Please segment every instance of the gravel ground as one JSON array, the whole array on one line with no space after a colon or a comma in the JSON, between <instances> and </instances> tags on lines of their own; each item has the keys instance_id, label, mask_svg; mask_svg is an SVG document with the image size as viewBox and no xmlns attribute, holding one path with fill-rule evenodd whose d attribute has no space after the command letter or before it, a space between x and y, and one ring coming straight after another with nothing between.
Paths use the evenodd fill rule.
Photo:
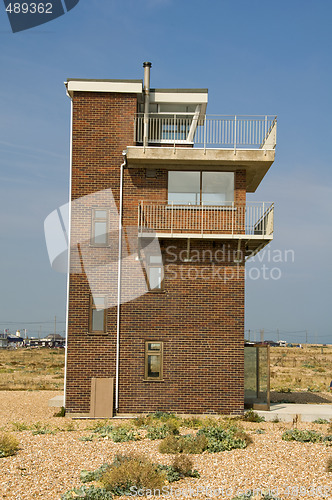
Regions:
<instances>
[{"instance_id":1,"label":"gravel ground","mask_svg":"<svg viewBox=\"0 0 332 500\"><path fill-rule=\"evenodd\" d=\"M166 498L175 499L195 499L234 498L239 490L257 489L278 491L278 497L282 499L308 500L332 499L332 473L326 472L326 464L328 457L332 456L332 448L322 444L286 442L281 439L282 432L287 428L291 428L291 424L273 423L242 423L246 430L253 437L254 443L244 450L236 450L215 454L206 453L192 456L195 468L200 472L201 477L197 479L187 479L172 484L173 490ZM85 428L91 425L90 421L77 420L73 423L79 429L74 431L59 431L53 435L33 435L31 430L13 432L20 441L20 449L17 455L0 459L0 498L8 500L23 500L27 499L59 500L61 495L74 486L80 486L79 474L82 469L93 470L105 462L111 462L117 452L139 452L148 456L156 463L170 464L173 456L159 454L157 450L159 442L146 439L135 443L114 443L110 440L83 442L78 439L92 433ZM40 422L65 429L73 420L67 418L53 418L54 409L47 406L48 400L57 393L49 391L33 392L21 392L1 391L0 427L4 430L12 431L14 421L30 424ZM299 428L308 428L327 433L327 425L307 424L299 424ZM263 429L265 433L257 434L257 429Z\"/></svg>"}]
</instances>

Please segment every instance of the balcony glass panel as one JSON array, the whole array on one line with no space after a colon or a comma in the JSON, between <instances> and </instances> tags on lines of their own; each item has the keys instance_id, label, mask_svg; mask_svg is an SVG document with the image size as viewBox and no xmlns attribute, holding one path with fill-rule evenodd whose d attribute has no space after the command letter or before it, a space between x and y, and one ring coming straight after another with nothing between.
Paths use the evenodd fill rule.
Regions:
<instances>
[{"instance_id":1,"label":"balcony glass panel","mask_svg":"<svg viewBox=\"0 0 332 500\"><path fill-rule=\"evenodd\" d=\"M220 205L231 204L232 201L234 201L234 173L230 172L202 172L202 202L206 205Z\"/></svg>"},{"instance_id":2,"label":"balcony glass panel","mask_svg":"<svg viewBox=\"0 0 332 500\"><path fill-rule=\"evenodd\" d=\"M172 203L192 205L200 205L200 172L195 172L191 171L187 172L177 171L169 172L168 181L168 204Z\"/></svg>"}]
</instances>

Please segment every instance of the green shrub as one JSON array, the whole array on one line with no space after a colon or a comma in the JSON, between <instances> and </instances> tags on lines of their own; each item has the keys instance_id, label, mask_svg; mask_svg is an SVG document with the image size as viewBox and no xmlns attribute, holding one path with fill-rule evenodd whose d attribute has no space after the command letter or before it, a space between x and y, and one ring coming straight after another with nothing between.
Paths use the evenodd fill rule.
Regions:
<instances>
[{"instance_id":1,"label":"green shrub","mask_svg":"<svg viewBox=\"0 0 332 500\"><path fill-rule=\"evenodd\" d=\"M326 471L332 473L332 456L330 456L327 461Z\"/></svg>"},{"instance_id":2,"label":"green shrub","mask_svg":"<svg viewBox=\"0 0 332 500\"><path fill-rule=\"evenodd\" d=\"M65 417L65 415L66 411L64 406L61 406L61 408L58 412L54 413L53 417Z\"/></svg>"},{"instance_id":3,"label":"green shrub","mask_svg":"<svg viewBox=\"0 0 332 500\"><path fill-rule=\"evenodd\" d=\"M92 485L89 487L83 486L79 488L75 488L69 491L61 496L61 500L69 500L82 498L88 500L113 500L113 495L108 491L104 488L96 487Z\"/></svg>"},{"instance_id":4,"label":"green shrub","mask_svg":"<svg viewBox=\"0 0 332 500\"><path fill-rule=\"evenodd\" d=\"M106 472L110 469L110 465L106 463L105 463L97 469L93 471L82 470L80 474L80 479L82 483L85 483L93 481L99 481L105 472Z\"/></svg>"},{"instance_id":5,"label":"green shrub","mask_svg":"<svg viewBox=\"0 0 332 500\"><path fill-rule=\"evenodd\" d=\"M315 443L317 442L321 442L323 438L321 434L315 431L305 430L294 429L292 430L287 430L283 433L282 438L283 440L288 441L307 442L311 442Z\"/></svg>"},{"instance_id":6,"label":"green shrub","mask_svg":"<svg viewBox=\"0 0 332 500\"><path fill-rule=\"evenodd\" d=\"M161 421L165 422L171 419L178 419L178 418L175 414L167 412L160 411L156 411L156 412L150 414L151 418L153 419L157 419Z\"/></svg>"},{"instance_id":7,"label":"green shrub","mask_svg":"<svg viewBox=\"0 0 332 500\"><path fill-rule=\"evenodd\" d=\"M111 433L111 437L114 442L119 442L136 441L141 439L140 435L137 431L129 429L128 428L123 426L119 426L114 428Z\"/></svg>"},{"instance_id":8,"label":"green shrub","mask_svg":"<svg viewBox=\"0 0 332 500\"><path fill-rule=\"evenodd\" d=\"M17 439L13 435L6 433L1 433L0 436L0 458L11 456L16 454L19 448L19 443Z\"/></svg>"},{"instance_id":9,"label":"green shrub","mask_svg":"<svg viewBox=\"0 0 332 500\"><path fill-rule=\"evenodd\" d=\"M166 424L159 424L157 425L152 425L148 427L147 428L147 438L148 438L152 440L163 439L169 434L168 431Z\"/></svg>"},{"instance_id":10,"label":"green shrub","mask_svg":"<svg viewBox=\"0 0 332 500\"><path fill-rule=\"evenodd\" d=\"M225 429L221 427L212 427L210 426L202 428L198 433L198 436L203 435L207 438L208 442L207 450L212 453L227 451L238 448L242 449L247 447L252 441L250 437L242 430L234 426L230 427L229 429Z\"/></svg>"},{"instance_id":11,"label":"green shrub","mask_svg":"<svg viewBox=\"0 0 332 500\"><path fill-rule=\"evenodd\" d=\"M323 440L326 444L331 445L332 445L332 435L328 435L324 437Z\"/></svg>"},{"instance_id":12,"label":"green shrub","mask_svg":"<svg viewBox=\"0 0 332 500\"><path fill-rule=\"evenodd\" d=\"M254 422L264 422L265 420L265 418L257 414L259 413L255 412L251 409L248 410L248 412L247 410L243 416L243 420L245 421Z\"/></svg>"},{"instance_id":13,"label":"green shrub","mask_svg":"<svg viewBox=\"0 0 332 500\"><path fill-rule=\"evenodd\" d=\"M329 422L328 420L320 418L319 418L315 420L314 419L313 423L318 424L328 424Z\"/></svg>"},{"instance_id":14,"label":"green shrub","mask_svg":"<svg viewBox=\"0 0 332 500\"><path fill-rule=\"evenodd\" d=\"M103 424L99 422L98 422L91 428L90 429L95 433L99 435L103 438L107 437L111 437L111 434L113 430L113 425L109 424Z\"/></svg>"},{"instance_id":15,"label":"green shrub","mask_svg":"<svg viewBox=\"0 0 332 500\"><path fill-rule=\"evenodd\" d=\"M159 469L157 465L153 464L144 457L140 456L133 456L129 457L118 455L109 470L104 473L100 479L101 483L106 490L116 495L132 495L130 488L157 490L161 490L166 480L166 475L165 471Z\"/></svg>"}]
</instances>

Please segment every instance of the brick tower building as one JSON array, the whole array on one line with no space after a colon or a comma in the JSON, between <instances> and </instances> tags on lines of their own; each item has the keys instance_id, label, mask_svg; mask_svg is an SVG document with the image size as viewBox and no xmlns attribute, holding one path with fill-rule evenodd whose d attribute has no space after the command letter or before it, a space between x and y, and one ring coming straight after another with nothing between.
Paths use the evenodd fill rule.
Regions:
<instances>
[{"instance_id":1,"label":"brick tower building","mask_svg":"<svg viewBox=\"0 0 332 500\"><path fill-rule=\"evenodd\" d=\"M105 416L161 410L185 413L242 413L244 403L244 316L245 260L255 254L273 239L273 204L261 202L246 203L246 193L255 191L274 160L276 139L276 117L206 116L207 89L150 89L150 63L144 63L144 80L90 80L68 79L66 87L72 102L72 138L70 245L70 268L68 292L66 374L66 409L69 414Z\"/></svg>"}]
</instances>

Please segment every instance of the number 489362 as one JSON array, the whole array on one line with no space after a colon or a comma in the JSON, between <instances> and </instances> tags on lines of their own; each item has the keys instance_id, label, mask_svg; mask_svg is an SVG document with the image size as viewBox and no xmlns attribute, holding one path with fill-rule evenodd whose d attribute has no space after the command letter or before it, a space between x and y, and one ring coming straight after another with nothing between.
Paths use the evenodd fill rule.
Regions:
<instances>
[{"instance_id":1,"label":"number 489362","mask_svg":"<svg viewBox=\"0 0 332 500\"><path fill-rule=\"evenodd\" d=\"M40 14L52 14L52 7L53 7L52 3L41 3L43 2L29 4L26 2L20 3L17 2L13 3L9 3L7 7L6 6L6 11L11 14L28 14L26 13L33 14L37 13Z\"/></svg>"}]
</instances>

